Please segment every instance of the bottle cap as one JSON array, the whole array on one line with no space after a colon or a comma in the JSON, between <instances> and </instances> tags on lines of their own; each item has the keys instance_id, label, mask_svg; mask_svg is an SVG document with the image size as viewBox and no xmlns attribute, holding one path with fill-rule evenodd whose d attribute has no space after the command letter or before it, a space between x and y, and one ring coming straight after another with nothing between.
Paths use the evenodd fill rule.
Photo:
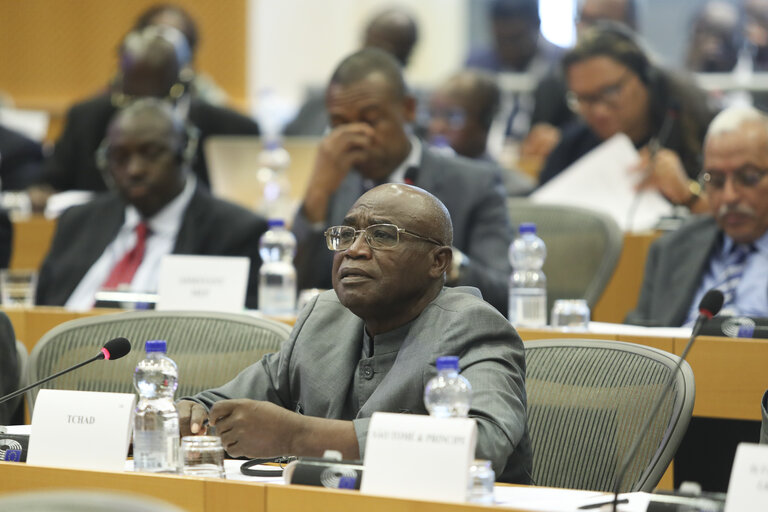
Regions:
<instances>
[{"instance_id":1,"label":"bottle cap","mask_svg":"<svg viewBox=\"0 0 768 512\"><path fill-rule=\"evenodd\" d=\"M439 356L436 361L436 366L438 371L452 369L458 371L459 369L459 360L458 356Z\"/></svg>"},{"instance_id":2,"label":"bottle cap","mask_svg":"<svg viewBox=\"0 0 768 512\"><path fill-rule=\"evenodd\" d=\"M269 219L268 222L268 226L270 229L274 227L284 227L285 223L284 219L280 219L274 218L276 219Z\"/></svg>"},{"instance_id":3,"label":"bottle cap","mask_svg":"<svg viewBox=\"0 0 768 512\"><path fill-rule=\"evenodd\" d=\"M167 344L165 340L150 340L145 342L145 349L147 353L153 352L157 352L166 353L167 351Z\"/></svg>"},{"instance_id":4,"label":"bottle cap","mask_svg":"<svg viewBox=\"0 0 768 512\"><path fill-rule=\"evenodd\" d=\"M536 225L533 223L521 223L519 226L519 231L520 235L529 233L533 234L536 234Z\"/></svg>"}]
</instances>

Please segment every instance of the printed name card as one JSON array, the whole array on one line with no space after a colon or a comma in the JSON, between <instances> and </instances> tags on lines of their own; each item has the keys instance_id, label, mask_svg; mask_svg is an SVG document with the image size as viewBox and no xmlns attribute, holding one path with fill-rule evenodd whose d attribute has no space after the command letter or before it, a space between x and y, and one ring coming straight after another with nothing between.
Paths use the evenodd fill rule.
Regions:
<instances>
[{"instance_id":1,"label":"printed name card","mask_svg":"<svg viewBox=\"0 0 768 512\"><path fill-rule=\"evenodd\" d=\"M158 299L156 310L197 310L239 312L244 311L250 264L248 257L199 256L185 255L167 255L162 259L158 289Z\"/></svg>"},{"instance_id":2,"label":"printed name card","mask_svg":"<svg viewBox=\"0 0 768 512\"><path fill-rule=\"evenodd\" d=\"M475 419L453 418L440 419L422 415L375 413L370 421L366 444L363 475L361 485L361 492L366 493L420 499L459 502L465 501L467 492L469 467L475 456L477 429Z\"/></svg>"},{"instance_id":3,"label":"printed name card","mask_svg":"<svg viewBox=\"0 0 768 512\"><path fill-rule=\"evenodd\" d=\"M768 445L761 445L741 442L738 446L730 478L725 507L725 512L764 512L768 503Z\"/></svg>"},{"instance_id":4,"label":"printed name card","mask_svg":"<svg viewBox=\"0 0 768 512\"><path fill-rule=\"evenodd\" d=\"M41 390L36 399L32 420L27 462L34 465L112 471L123 471L128 451L132 426L131 420L136 398L134 394L56 390Z\"/></svg>"}]
</instances>

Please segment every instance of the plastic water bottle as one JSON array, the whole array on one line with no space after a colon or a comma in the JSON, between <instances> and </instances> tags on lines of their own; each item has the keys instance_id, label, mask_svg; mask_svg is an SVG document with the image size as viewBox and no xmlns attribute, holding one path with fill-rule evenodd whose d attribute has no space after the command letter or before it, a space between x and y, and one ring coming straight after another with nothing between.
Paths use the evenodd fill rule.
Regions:
<instances>
[{"instance_id":1,"label":"plastic water bottle","mask_svg":"<svg viewBox=\"0 0 768 512\"><path fill-rule=\"evenodd\" d=\"M146 341L146 358L139 362L134 373L134 383L139 395L139 399L134 418L134 436L133 451L135 471L162 473L178 473L180 468L179 453L179 416L173 397L177 387L178 373L176 364L165 355L167 347L165 340Z\"/></svg>"},{"instance_id":2,"label":"plastic water bottle","mask_svg":"<svg viewBox=\"0 0 768 512\"><path fill-rule=\"evenodd\" d=\"M519 235L512 243L509 250L509 256L513 271L509 282L509 320L513 325L523 327L542 327L546 325L547 315L546 278L542 270L546 255L546 248L544 242L536 234L536 225L531 223L522 223L519 228Z\"/></svg>"},{"instance_id":3,"label":"plastic water bottle","mask_svg":"<svg viewBox=\"0 0 768 512\"><path fill-rule=\"evenodd\" d=\"M286 222L293 218L293 202L290 195L290 184L286 173L290 163L290 155L282 146L278 137L271 137L266 140L263 148L259 154L258 161L259 168L257 176L262 188L261 202L257 209L261 214L268 218L282 219Z\"/></svg>"},{"instance_id":4,"label":"plastic water bottle","mask_svg":"<svg viewBox=\"0 0 768 512\"><path fill-rule=\"evenodd\" d=\"M285 222L281 219L270 219L269 224L269 230L263 234L260 240L260 252L262 263L260 271L258 308L262 313L272 315L295 315L297 293L296 272L293 263L296 245L296 240L293 234L285 228Z\"/></svg>"},{"instance_id":5,"label":"plastic water bottle","mask_svg":"<svg viewBox=\"0 0 768 512\"><path fill-rule=\"evenodd\" d=\"M441 356L436 360L437 375L428 381L424 393L424 399L425 405L431 416L440 418L455 417L467 417L471 402L471 386L468 380L459 374L458 356Z\"/></svg>"}]
</instances>

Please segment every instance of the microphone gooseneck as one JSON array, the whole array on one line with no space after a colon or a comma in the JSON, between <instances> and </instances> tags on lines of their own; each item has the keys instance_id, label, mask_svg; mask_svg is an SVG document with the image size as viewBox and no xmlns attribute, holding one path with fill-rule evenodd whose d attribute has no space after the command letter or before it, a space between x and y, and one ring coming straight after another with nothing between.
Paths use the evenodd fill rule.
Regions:
<instances>
[{"instance_id":1,"label":"microphone gooseneck","mask_svg":"<svg viewBox=\"0 0 768 512\"><path fill-rule=\"evenodd\" d=\"M716 289L709 289L701 300L698 307L700 313L695 323L689 340L678 360L662 390L640 430L641 433L647 432L651 423L656 417L669 391L672 387L680 368L692 346L705 320L713 317L719 312L723 305L724 297L721 291ZM631 462L638 450L643 439L642 435L635 440L624 458L616 477L614 485L613 512L616 512L618 504L618 496L621 484L629 468Z\"/></svg>"},{"instance_id":2,"label":"microphone gooseneck","mask_svg":"<svg viewBox=\"0 0 768 512\"><path fill-rule=\"evenodd\" d=\"M118 359L129 353L131 349L131 344L125 337L120 337L108 341L100 350L98 354L89 359L52 375L32 384L0 398L0 403L3 403L18 396L31 389L45 383L62 375L70 372L94 361L103 359L112 360Z\"/></svg>"}]
</instances>

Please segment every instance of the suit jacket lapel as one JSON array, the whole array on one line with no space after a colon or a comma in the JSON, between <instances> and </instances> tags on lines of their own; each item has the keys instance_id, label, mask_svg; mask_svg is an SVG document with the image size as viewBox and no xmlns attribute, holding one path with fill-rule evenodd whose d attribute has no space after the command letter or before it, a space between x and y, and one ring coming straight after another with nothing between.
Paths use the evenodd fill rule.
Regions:
<instances>
[{"instance_id":1,"label":"suit jacket lapel","mask_svg":"<svg viewBox=\"0 0 768 512\"><path fill-rule=\"evenodd\" d=\"M193 195L182 217L182 219L174 246L173 254L193 254L199 252L200 237L195 235L203 231L199 228L207 222L207 211L203 206L204 196L208 192L200 188L199 182L196 187Z\"/></svg>"},{"instance_id":2,"label":"suit jacket lapel","mask_svg":"<svg viewBox=\"0 0 768 512\"><path fill-rule=\"evenodd\" d=\"M669 325L681 325L686 319L692 302L704 275L712 251L718 239L719 229L713 220L700 230L693 230L689 235L685 243L674 246L670 252L670 257L674 265L666 295L667 300L663 301L666 310L672 321Z\"/></svg>"}]
</instances>

